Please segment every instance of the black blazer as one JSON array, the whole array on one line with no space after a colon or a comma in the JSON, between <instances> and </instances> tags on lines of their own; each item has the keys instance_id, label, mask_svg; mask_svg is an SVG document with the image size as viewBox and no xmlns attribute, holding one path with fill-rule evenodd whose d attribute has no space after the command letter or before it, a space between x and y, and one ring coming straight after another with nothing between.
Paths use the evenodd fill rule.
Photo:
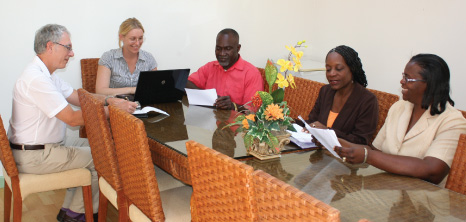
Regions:
<instances>
[{"instance_id":1,"label":"black blazer","mask_svg":"<svg viewBox=\"0 0 466 222\"><path fill-rule=\"evenodd\" d=\"M370 92L360 84L356 83L354 89L335 120L332 127L338 137L347 140L352 143L363 144L367 145L370 141L376 129L378 118L378 102L376 96ZM331 109L336 91L331 89L330 85L326 85L321 88L315 104L309 115L308 122L318 121L323 124L327 125L328 116Z\"/></svg>"}]
</instances>

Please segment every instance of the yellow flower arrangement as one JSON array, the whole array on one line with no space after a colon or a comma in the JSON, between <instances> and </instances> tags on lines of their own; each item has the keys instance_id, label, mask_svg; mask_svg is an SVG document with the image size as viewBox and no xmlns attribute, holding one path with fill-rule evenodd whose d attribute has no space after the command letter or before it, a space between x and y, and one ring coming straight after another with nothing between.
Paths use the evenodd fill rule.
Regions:
<instances>
[{"instance_id":1,"label":"yellow flower arrangement","mask_svg":"<svg viewBox=\"0 0 466 222\"><path fill-rule=\"evenodd\" d=\"M300 41L294 46L285 46L289 51L288 60L279 59L276 64L281 68L278 69L272 61L268 59L265 69L265 75L267 83L269 86L269 92L260 91L255 94L251 100L252 106L251 111L256 113L245 115L240 115L236 117L235 122L225 126L240 125L237 131L245 131L244 141L246 146L249 149L256 139L260 143L264 142L276 153L280 152L278 137L276 136L278 132L282 132L286 129L296 131L291 123L293 119L289 116L290 112L286 101L283 101L286 87L296 88L293 75L287 71L293 71L297 72L301 67L300 59L304 56L302 51L297 51L296 48L307 47L302 44L306 41ZM278 88L273 90L273 84L277 84Z\"/></svg>"},{"instance_id":2,"label":"yellow flower arrangement","mask_svg":"<svg viewBox=\"0 0 466 222\"><path fill-rule=\"evenodd\" d=\"M288 71L291 71L298 72L301 67L302 69L302 65L300 60L304 54L303 51L297 51L296 48L305 47L307 47L307 45L302 45L306 42L304 39L303 41L299 41L295 46L285 46L287 50L289 50L290 51L288 55L288 60L282 59L278 59L277 63L280 67L280 73L278 73L278 79L281 80L285 79L284 75L288 81L289 82L291 87L293 88L295 87L294 80L292 74L287 74ZM280 85L278 87L282 88Z\"/></svg>"},{"instance_id":3,"label":"yellow flower arrangement","mask_svg":"<svg viewBox=\"0 0 466 222\"><path fill-rule=\"evenodd\" d=\"M285 88L289 86L289 81L286 79L285 79L283 75L279 74L277 75L277 79L275 83L277 83L279 88Z\"/></svg>"}]
</instances>

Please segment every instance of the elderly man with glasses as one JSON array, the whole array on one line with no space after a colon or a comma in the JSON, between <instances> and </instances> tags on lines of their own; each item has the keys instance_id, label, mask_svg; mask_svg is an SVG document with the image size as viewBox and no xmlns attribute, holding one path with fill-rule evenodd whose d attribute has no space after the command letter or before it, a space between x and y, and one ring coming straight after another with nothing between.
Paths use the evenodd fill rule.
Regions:
<instances>
[{"instance_id":1,"label":"elderly man with glasses","mask_svg":"<svg viewBox=\"0 0 466 222\"><path fill-rule=\"evenodd\" d=\"M19 171L23 173L39 174L56 172L85 167L91 171L92 179L93 210L97 214L99 190L97 174L95 170L89 146L86 139L65 140L66 125L75 126L84 125L84 121L80 110L74 111L70 104L79 106L79 100L77 92L66 82L61 79L54 71L65 68L70 58L74 56L69 32L64 26L53 24L43 26L37 31L34 42L34 49L37 54L16 82L13 91L13 110L8 131L8 136ZM60 221L84 221L84 208L82 188L67 189L64 202L57 218ZM137 104L116 98L112 98L105 102L116 105L130 113L134 112ZM98 96L101 100L105 100L105 96Z\"/></svg>"}]
</instances>

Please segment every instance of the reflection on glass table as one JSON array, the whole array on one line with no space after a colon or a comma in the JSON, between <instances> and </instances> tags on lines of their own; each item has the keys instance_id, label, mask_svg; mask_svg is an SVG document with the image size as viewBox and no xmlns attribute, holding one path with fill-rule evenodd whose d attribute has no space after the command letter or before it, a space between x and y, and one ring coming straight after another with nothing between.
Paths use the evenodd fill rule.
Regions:
<instances>
[{"instance_id":1,"label":"reflection on glass table","mask_svg":"<svg viewBox=\"0 0 466 222\"><path fill-rule=\"evenodd\" d=\"M225 154L234 158L240 158L249 156L244 145L243 137L241 133L236 133L237 126L224 128L228 123L232 123L238 114L238 112L231 110L217 110L211 107L189 105L184 96L183 101L176 103L154 104L152 106L165 111L171 116L156 122L150 123L148 119L144 120L148 136L162 144L186 156L187 152L185 143L189 140L193 140L207 146L217 150ZM291 144L285 147L288 151L299 150L298 146Z\"/></svg>"},{"instance_id":2,"label":"reflection on glass table","mask_svg":"<svg viewBox=\"0 0 466 222\"><path fill-rule=\"evenodd\" d=\"M289 154L288 158L294 158L294 167L300 169L299 173L292 179L288 183L341 211L341 221L355 221L364 218L374 221L433 221L466 221L466 207L464 203L466 196L439 187L419 179L396 175L388 173L366 164L354 165L344 163L330 156L327 151L317 150L308 153L309 164L305 165L303 156ZM284 170L289 170L284 166Z\"/></svg>"},{"instance_id":3,"label":"reflection on glass table","mask_svg":"<svg viewBox=\"0 0 466 222\"><path fill-rule=\"evenodd\" d=\"M154 106L168 112L172 116L179 116L177 121L167 118L153 123L145 122L149 137L159 142L162 146L153 145L153 155L163 155L166 150L173 151L162 158L155 159L154 163L161 165L163 169L186 183L190 184L190 178L187 162L185 141L193 140L240 160L250 165L255 169L260 169L301 190L331 205L341 211L341 221L357 221L363 217L372 221L466 221L466 196L436 186L418 179L390 174L366 164L360 165L350 165L332 157L326 150L307 150L303 152L288 153L275 160L269 161L259 161L247 156L242 136L236 133L234 129L222 128L237 114L233 111L215 109L203 107L196 107L193 115L187 115L189 107L186 102L182 102L170 109L169 104L158 104ZM207 124L211 128L191 123L192 118L203 118L209 116L206 121L213 119ZM292 145L287 145L287 149L297 149ZM171 157L174 151L178 156Z\"/></svg>"}]
</instances>

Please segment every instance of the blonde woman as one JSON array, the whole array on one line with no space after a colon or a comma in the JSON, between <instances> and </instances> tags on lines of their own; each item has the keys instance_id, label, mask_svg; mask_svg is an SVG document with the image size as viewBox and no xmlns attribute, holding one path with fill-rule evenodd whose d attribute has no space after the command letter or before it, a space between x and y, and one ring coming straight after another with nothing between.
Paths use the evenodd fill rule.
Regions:
<instances>
[{"instance_id":1,"label":"blonde woman","mask_svg":"<svg viewBox=\"0 0 466 222\"><path fill-rule=\"evenodd\" d=\"M120 25L119 32L119 48L105 52L100 59L97 73L96 88L96 93L105 95L128 94L135 94L136 86L141 71L157 70L157 63L152 54L141 49L144 39L144 29L141 23L135 18L128 18Z\"/></svg>"}]
</instances>

